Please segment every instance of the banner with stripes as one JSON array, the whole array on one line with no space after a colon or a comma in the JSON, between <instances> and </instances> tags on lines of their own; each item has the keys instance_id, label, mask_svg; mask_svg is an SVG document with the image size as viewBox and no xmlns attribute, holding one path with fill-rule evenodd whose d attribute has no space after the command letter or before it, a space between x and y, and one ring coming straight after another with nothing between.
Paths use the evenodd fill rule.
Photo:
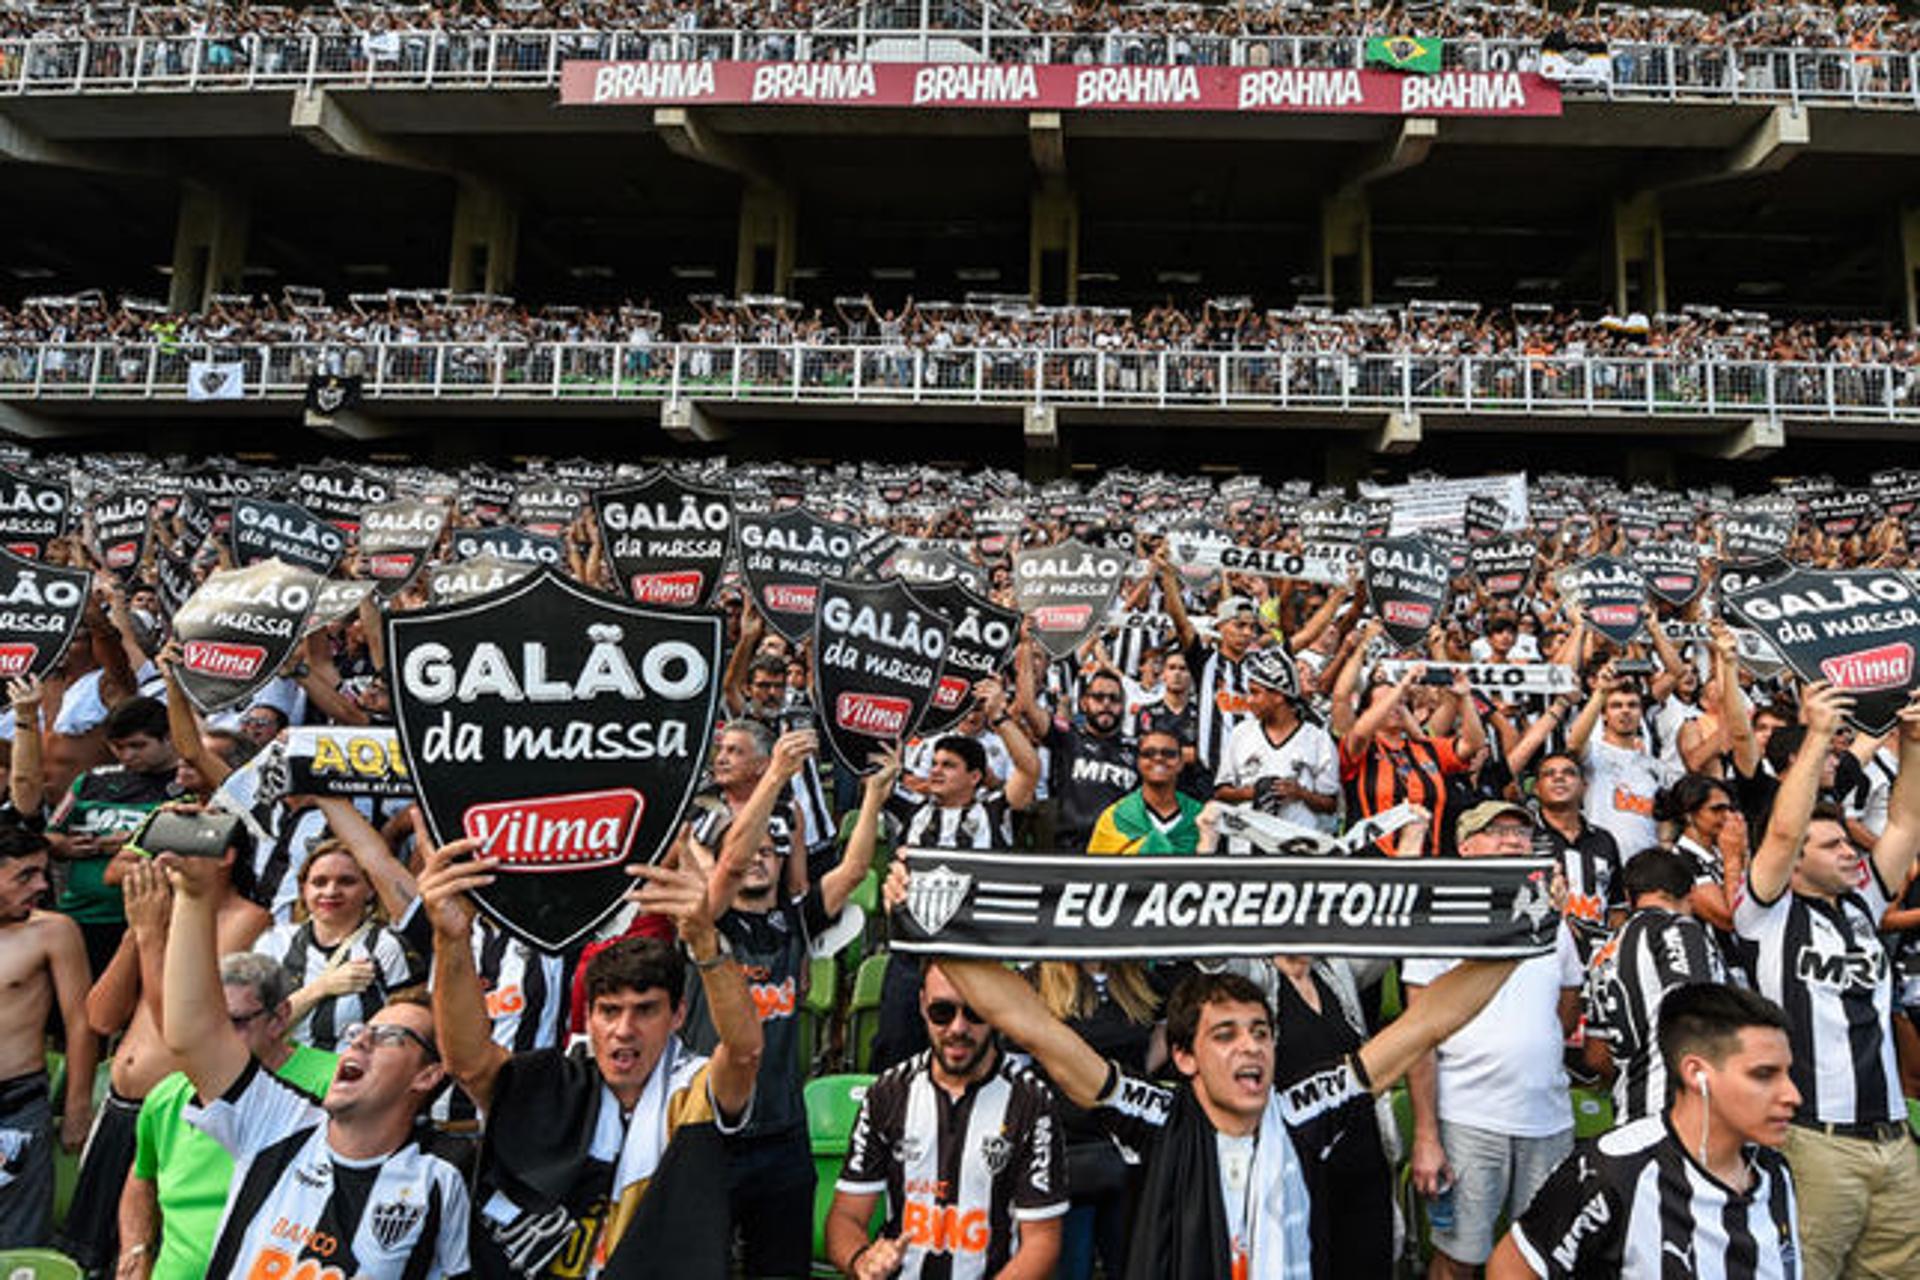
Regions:
<instances>
[{"instance_id":1,"label":"banner with stripes","mask_svg":"<svg viewBox=\"0 0 1920 1280\"><path fill-rule=\"evenodd\" d=\"M1019 960L1168 958L1292 953L1394 957L1522 957L1551 950L1559 918L1548 893L1552 862L1538 859L1416 859L1291 857L1042 855L908 850L908 900L892 917L890 938L899 952Z\"/></svg>"}]
</instances>

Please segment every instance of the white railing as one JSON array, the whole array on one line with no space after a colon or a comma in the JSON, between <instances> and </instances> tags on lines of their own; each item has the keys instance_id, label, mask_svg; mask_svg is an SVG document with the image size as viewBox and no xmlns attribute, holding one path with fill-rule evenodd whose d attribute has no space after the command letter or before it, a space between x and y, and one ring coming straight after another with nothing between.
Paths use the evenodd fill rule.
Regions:
<instances>
[{"instance_id":1,"label":"white railing","mask_svg":"<svg viewBox=\"0 0 1920 1280\"><path fill-rule=\"evenodd\" d=\"M1679 359L1506 356L1349 355L1247 351L1102 351L1086 349L933 349L845 343L812 345L543 343L206 346L98 343L0 346L0 398L15 400L187 400L189 371L197 360L239 363L247 397L298 398L317 371L361 376L368 400L656 401L690 399L741 401L1008 404L1272 409L1408 410L1456 413L1834 418L1920 423L1920 385L1909 366Z\"/></svg>"},{"instance_id":2,"label":"white railing","mask_svg":"<svg viewBox=\"0 0 1920 1280\"><path fill-rule=\"evenodd\" d=\"M0 95L282 90L313 85L468 89L557 87L562 65L569 60L976 61L1070 64L1183 64L1273 67L1352 67L1362 64L1363 37L1164 35L1139 32L1033 33L976 26L954 29L865 27L798 30L490 30L0 39ZM1610 46L1606 82L1567 87L1616 99L1800 102L1920 109L1920 55L1888 51L1619 43ZM1445 65L1466 70L1538 70L1542 51L1536 40L1453 40L1442 47Z\"/></svg>"}]
</instances>

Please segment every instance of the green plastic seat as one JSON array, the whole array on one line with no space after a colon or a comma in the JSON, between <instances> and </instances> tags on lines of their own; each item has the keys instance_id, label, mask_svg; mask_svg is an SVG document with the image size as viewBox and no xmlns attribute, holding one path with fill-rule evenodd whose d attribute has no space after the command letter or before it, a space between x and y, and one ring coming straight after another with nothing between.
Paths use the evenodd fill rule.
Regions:
<instances>
[{"instance_id":1,"label":"green plastic seat","mask_svg":"<svg viewBox=\"0 0 1920 1280\"><path fill-rule=\"evenodd\" d=\"M1404 1008L1404 1002L1397 964L1389 964L1384 971L1380 985L1380 995L1379 1012L1382 1025L1392 1021L1398 1017Z\"/></svg>"},{"instance_id":2,"label":"green plastic seat","mask_svg":"<svg viewBox=\"0 0 1920 1280\"><path fill-rule=\"evenodd\" d=\"M811 958L807 993L798 1012L800 1067L804 1074L812 1071L826 1043L837 1001L838 964L836 956L820 957Z\"/></svg>"},{"instance_id":3,"label":"green plastic seat","mask_svg":"<svg viewBox=\"0 0 1920 1280\"><path fill-rule=\"evenodd\" d=\"M1576 1086L1570 1089L1576 1140L1583 1140L1599 1136L1614 1128L1614 1106L1610 1093L1602 1090Z\"/></svg>"},{"instance_id":4,"label":"green plastic seat","mask_svg":"<svg viewBox=\"0 0 1920 1280\"><path fill-rule=\"evenodd\" d=\"M813 1270L815 1275L837 1275L828 1262L825 1241L825 1222L834 1197L834 1189L847 1155L848 1145L867 1088L875 1077L855 1073L820 1077L807 1082L804 1091L810 1146L816 1177L813 1229ZM869 1223L869 1237L878 1229L884 1215L885 1197L881 1195L876 1204L873 1221Z\"/></svg>"},{"instance_id":5,"label":"green plastic seat","mask_svg":"<svg viewBox=\"0 0 1920 1280\"><path fill-rule=\"evenodd\" d=\"M1907 1104L1909 1123L1910 1128L1916 1140L1920 1142L1920 1099L1910 1098L1906 1100Z\"/></svg>"},{"instance_id":6,"label":"green plastic seat","mask_svg":"<svg viewBox=\"0 0 1920 1280\"><path fill-rule=\"evenodd\" d=\"M880 1000L888 954L883 951L866 957L858 968L849 1004L847 1024L847 1055L855 1071L867 1071L871 1066L873 1040L877 1031Z\"/></svg>"},{"instance_id":7,"label":"green plastic seat","mask_svg":"<svg viewBox=\"0 0 1920 1280\"><path fill-rule=\"evenodd\" d=\"M84 1280L84 1272L77 1262L63 1254L51 1249L27 1248L0 1252L0 1280Z\"/></svg>"}]
</instances>

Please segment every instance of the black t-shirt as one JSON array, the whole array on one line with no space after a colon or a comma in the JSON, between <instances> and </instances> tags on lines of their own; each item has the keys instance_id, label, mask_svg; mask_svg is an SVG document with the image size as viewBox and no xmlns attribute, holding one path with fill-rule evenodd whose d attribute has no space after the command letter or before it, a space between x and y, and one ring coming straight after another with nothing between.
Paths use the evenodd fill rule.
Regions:
<instances>
[{"instance_id":1,"label":"black t-shirt","mask_svg":"<svg viewBox=\"0 0 1920 1280\"><path fill-rule=\"evenodd\" d=\"M1104 737L1087 732L1078 725L1063 726L1056 722L1044 741L1052 755L1051 790L1061 803L1057 842L1064 851L1084 850L1094 827L1105 809L1140 785L1134 749L1119 733Z\"/></svg>"}]
</instances>

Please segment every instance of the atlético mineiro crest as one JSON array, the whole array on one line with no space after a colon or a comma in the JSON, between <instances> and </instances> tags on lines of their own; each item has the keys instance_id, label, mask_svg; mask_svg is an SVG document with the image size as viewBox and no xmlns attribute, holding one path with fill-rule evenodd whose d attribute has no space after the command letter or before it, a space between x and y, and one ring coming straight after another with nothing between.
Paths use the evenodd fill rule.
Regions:
<instances>
[{"instance_id":1,"label":"atl\u00e9tico mineiro crest","mask_svg":"<svg viewBox=\"0 0 1920 1280\"><path fill-rule=\"evenodd\" d=\"M910 915L926 934L936 934L952 920L963 902L972 882L971 875L955 871L943 864L928 871L916 871L910 882L906 905Z\"/></svg>"}]
</instances>

